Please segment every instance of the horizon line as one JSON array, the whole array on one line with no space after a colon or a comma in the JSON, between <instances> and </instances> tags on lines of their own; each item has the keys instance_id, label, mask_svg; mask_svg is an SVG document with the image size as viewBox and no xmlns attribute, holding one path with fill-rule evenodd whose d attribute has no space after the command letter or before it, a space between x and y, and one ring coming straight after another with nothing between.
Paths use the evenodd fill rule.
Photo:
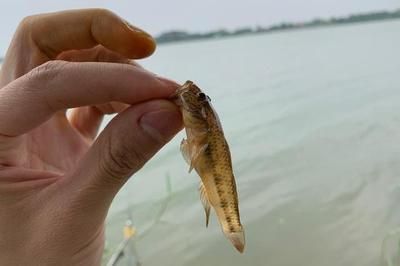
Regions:
<instances>
[{"instance_id":1,"label":"horizon line","mask_svg":"<svg viewBox=\"0 0 400 266\"><path fill-rule=\"evenodd\" d=\"M279 22L273 23L266 25L255 24L251 25L246 25L238 26L233 29L227 29L227 27L220 27L207 30L199 31L192 31L189 29L180 29L178 28L161 31L161 32L155 35L156 38L166 33L173 32L184 32L194 34L204 34L212 32L222 31L233 32L245 28L257 29L258 28L269 28L280 25L285 24L299 25L309 23L315 21L327 21L335 19L344 19L349 18L352 16L385 13L395 13L400 12L400 7L392 9L379 9L368 11L349 13L342 15L333 16L327 17L318 17L318 16L308 19L300 21L295 21L283 20Z\"/></svg>"}]
</instances>

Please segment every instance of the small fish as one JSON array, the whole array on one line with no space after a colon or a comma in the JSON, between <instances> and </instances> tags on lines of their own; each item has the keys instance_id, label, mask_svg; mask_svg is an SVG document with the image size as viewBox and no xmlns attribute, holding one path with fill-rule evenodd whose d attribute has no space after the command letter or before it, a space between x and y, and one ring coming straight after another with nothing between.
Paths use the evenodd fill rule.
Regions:
<instances>
[{"instance_id":1,"label":"small fish","mask_svg":"<svg viewBox=\"0 0 400 266\"><path fill-rule=\"evenodd\" d=\"M224 135L222 127L218 117L210 102L210 98L205 94L191 81L187 81L182 87L178 88L172 97L180 107L183 115L183 122L185 127L187 138L182 140L180 148L184 158L190 166L189 173L193 168L197 172L201 179L199 188L201 201L205 210L206 218L206 226L208 226L211 206L214 208L223 232L232 243L237 250L242 254L245 244L245 240L243 228L241 224L238 205L238 198L235 181L233 173L230 151Z\"/></svg>"}]
</instances>

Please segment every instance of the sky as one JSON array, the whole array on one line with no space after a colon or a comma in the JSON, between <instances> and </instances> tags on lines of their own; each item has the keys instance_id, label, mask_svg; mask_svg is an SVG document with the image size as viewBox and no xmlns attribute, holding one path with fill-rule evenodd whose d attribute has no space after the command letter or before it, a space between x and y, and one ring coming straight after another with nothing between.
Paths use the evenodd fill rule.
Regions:
<instances>
[{"instance_id":1,"label":"sky","mask_svg":"<svg viewBox=\"0 0 400 266\"><path fill-rule=\"evenodd\" d=\"M127 20L152 34L157 35L164 31L175 29L199 32L224 28L232 29L244 26L254 26L258 25L265 26L286 21L291 21L295 22L309 20L318 17L326 17L346 15L352 13L396 9L400 8L400 0L156 0L110 0L106 1L98 0L12 0L1 0L0 5L0 55L4 54L19 22L26 16L34 14L70 9L97 7L110 9Z\"/></svg>"}]
</instances>

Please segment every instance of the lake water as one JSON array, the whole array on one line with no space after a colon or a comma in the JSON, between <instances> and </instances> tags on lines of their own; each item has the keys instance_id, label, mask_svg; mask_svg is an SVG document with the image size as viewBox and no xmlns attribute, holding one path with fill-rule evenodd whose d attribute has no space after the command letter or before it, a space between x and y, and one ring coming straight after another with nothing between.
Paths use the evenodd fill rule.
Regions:
<instances>
[{"instance_id":1,"label":"lake water","mask_svg":"<svg viewBox=\"0 0 400 266\"><path fill-rule=\"evenodd\" d=\"M229 265L276 266L400 265L400 112L400 20L293 31L226 39L173 44L161 46L152 58L141 63L155 72L182 82L190 78L208 93L220 117L231 149L240 200L240 209L246 235L246 249L244 254L237 253L221 232L213 212L209 228L205 228L205 217L197 191L199 179L195 173L188 174L188 168L179 151L179 144L184 135L180 134L127 183L114 202L107 220L107 252L113 249L122 238L122 228L126 218L131 217L138 230L133 249L142 265L205 266Z\"/></svg>"}]
</instances>

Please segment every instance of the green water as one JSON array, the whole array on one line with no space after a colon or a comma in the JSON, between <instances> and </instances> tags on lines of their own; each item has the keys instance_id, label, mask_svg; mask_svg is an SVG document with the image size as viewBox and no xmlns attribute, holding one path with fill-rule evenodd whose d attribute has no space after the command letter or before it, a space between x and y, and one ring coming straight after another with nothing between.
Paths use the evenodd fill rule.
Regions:
<instances>
[{"instance_id":1,"label":"green water","mask_svg":"<svg viewBox=\"0 0 400 266\"><path fill-rule=\"evenodd\" d=\"M107 249L112 250L122 238L122 226L129 215L140 232L134 243L141 265L201 266L227 265L278 266L399 265L400 187L400 21L391 21L296 31L229 39L176 44L161 46L153 57L142 63L149 69L182 82L191 78L209 94L220 117L231 149L240 198L240 210L246 234L246 249L243 255L238 254L224 237L212 213L210 227L205 229L205 216L197 193L198 179L195 173L187 174L188 167L179 153L180 134L137 174L131 178L114 202L107 221ZM168 199L166 178L169 174L171 193Z\"/></svg>"}]
</instances>

